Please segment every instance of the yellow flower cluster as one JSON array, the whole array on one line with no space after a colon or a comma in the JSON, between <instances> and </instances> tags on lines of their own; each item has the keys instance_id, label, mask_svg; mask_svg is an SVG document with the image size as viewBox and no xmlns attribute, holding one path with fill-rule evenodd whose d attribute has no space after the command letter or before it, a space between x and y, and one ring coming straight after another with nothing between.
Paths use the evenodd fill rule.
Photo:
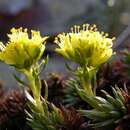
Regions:
<instances>
[{"instance_id":1,"label":"yellow flower cluster","mask_svg":"<svg viewBox=\"0 0 130 130\"><path fill-rule=\"evenodd\" d=\"M11 34L8 34L9 40L6 46L2 43L0 43L0 50L1 48L0 56L0 60L4 61L7 64L14 66L19 69L28 68L33 64L37 62L41 57L45 49L45 45L43 43L46 39L48 37L43 37L43 39L40 35L40 32L35 31L31 31L31 35L30 38L26 28L24 30L21 28L17 29L13 28L12 30L11 28Z\"/></svg>"},{"instance_id":2,"label":"yellow flower cluster","mask_svg":"<svg viewBox=\"0 0 130 130\"><path fill-rule=\"evenodd\" d=\"M82 26L82 28L79 26L74 26L74 28L72 28L72 32L68 33L59 34L56 39L55 41L59 46L60 47L55 50L66 58L71 60L77 63L82 66L87 65L88 67L92 66L93 67L97 67L108 60L112 55L113 53L112 47L114 38L108 38L108 34L102 33L101 33L98 31L97 30L96 25L91 26L88 24L86 24Z\"/></svg>"}]
</instances>

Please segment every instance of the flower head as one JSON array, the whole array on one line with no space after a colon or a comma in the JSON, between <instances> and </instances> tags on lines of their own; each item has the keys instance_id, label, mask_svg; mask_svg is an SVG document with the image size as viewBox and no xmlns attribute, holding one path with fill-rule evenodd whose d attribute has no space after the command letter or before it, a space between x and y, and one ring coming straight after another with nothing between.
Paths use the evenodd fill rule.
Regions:
<instances>
[{"instance_id":1,"label":"flower head","mask_svg":"<svg viewBox=\"0 0 130 130\"><path fill-rule=\"evenodd\" d=\"M72 28L72 32L68 33L59 34L56 39L55 42L58 43L58 44L60 48L57 48L56 51L65 57L77 63L82 66L83 65L91 66L96 67L107 61L112 55L113 53L112 47L114 38L108 38L108 34L102 33L100 33L97 29L95 25L91 26L87 24L85 26L84 24L81 30L80 27L81 26L74 26L74 28Z\"/></svg>"},{"instance_id":2,"label":"flower head","mask_svg":"<svg viewBox=\"0 0 130 130\"><path fill-rule=\"evenodd\" d=\"M2 43L0 43L0 50L1 48L0 56L0 60L4 61L7 64L14 66L18 69L28 68L29 67L33 64L37 62L41 57L45 49L45 45L41 43L45 42L45 41L47 37L43 37L43 39L40 35L40 32L36 31L31 31L31 36L30 38L26 28L24 30L21 28L17 29L13 28L11 30L11 34L8 34L9 40L6 46Z\"/></svg>"}]
</instances>

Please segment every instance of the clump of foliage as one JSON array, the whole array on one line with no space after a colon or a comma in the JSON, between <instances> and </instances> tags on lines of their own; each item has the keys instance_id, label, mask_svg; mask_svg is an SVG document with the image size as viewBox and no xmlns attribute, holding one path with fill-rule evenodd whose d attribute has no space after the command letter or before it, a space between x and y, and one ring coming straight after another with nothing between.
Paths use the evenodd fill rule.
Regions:
<instances>
[{"instance_id":1,"label":"clump of foliage","mask_svg":"<svg viewBox=\"0 0 130 130\"><path fill-rule=\"evenodd\" d=\"M22 73L27 77L28 83L26 83L20 79L16 75L15 77L18 81L20 83L25 87L27 86L31 89L32 93L32 95L29 94L25 88L25 93L28 100L27 104L30 109L29 111L26 111L28 118L27 116L28 123L34 130L38 129L38 130L42 129L55 130L57 129L57 124L62 124L63 120L63 117L61 111L56 107L52 104L47 101L48 93L47 86L44 97L45 98L41 97L41 83L39 75L41 70L42 66L46 64L47 60L42 60L40 63L39 61L41 58L45 49L45 44L42 43L48 38L46 37L41 37L39 32L33 31L31 31L31 37L28 36L27 29L21 29L23 28L17 29L12 28L11 32L12 33L8 35L9 39L9 41L6 46L5 46L2 42L0 46L1 50L0 55L0 59L5 62L5 63L15 67L16 70Z\"/></svg>"},{"instance_id":2,"label":"clump of foliage","mask_svg":"<svg viewBox=\"0 0 130 130\"><path fill-rule=\"evenodd\" d=\"M59 48L55 50L66 58L73 61L78 64L78 66L75 70L71 70L74 75L75 76L79 79L77 83L76 82L72 82L72 80L69 81L69 86L74 89L68 89L74 94L73 90L80 96L80 98L90 105L93 109L91 110L79 110L80 113L93 121L89 124L94 128L100 128L116 124L119 122L126 113L127 110L125 106L125 100L122 93L122 90L118 89L119 88L114 89L113 87L112 91L113 89L114 98L105 91L103 91L106 97L107 98L103 97L96 96L96 74L102 64L108 61L109 58L114 54L112 50L112 46L114 38L108 38L108 35L103 33L98 32L96 26L83 25L83 26L80 30L80 26L76 26L73 28L71 33L64 33L57 36L56 42L58 43L59 47ZM73 97L69 96L67 100L72 100L73 102Z\"/></svg>"},{"instance_id":3,"label":"clump of foliage","mask_svg":"<svg viewBox=\"0 0 130 130\"><path fill-rule=\"evenodd\" d=\"M41 70L47 65L48 57L42 60L42 56L44 52L46 40L49 37L41 37L40 32L32 30L29 35L27 29L21 29L23 28L15 29L16 28L11 29L11 34L8 34L9 40L5 46L1 41L0 46L1 51L0 54L0 60L13 67L18 71L25 75L27 80L26 82L22 80L16 75L14 75L15 79L19 82L24 89L25 95L27 99L27 103L28 109L25 110L27 117L27 124L34 130L86 130L90 130L90 127L103 129L109 126L115 126L121 122L123 122L123 118L127 114L129 109L127 99L129 99L125 92L117 87L112 89L113 95L110 94L103 90L102 89L103 97L102 97L96 93L97 85L97 80L96 76L99 69L105 62L107 62L114 53L112 49L113 43L114 38L109 38L107 34L102 32L97 31L96 25L91 26L91 25L86 24L81 27L79 26L75 26L72 28L70 33L66 33L60 34L55 38L55 42L58 44L59 48L56 48L56 52L60 54L66 58L76 63L77 67L73 69L68 65L69 70L73 73L73 78L67 81L66 86L70 87L65 90L66 97L65 102L69 105L67 106L72 106L78 102L82 100L88 105L84 111L80 106L77 108L81 110L75 110L74 108L68 109L65 108L59 104L57 106L52 103L54 99L51 97L58 95L54 89L62 90L59 86L63 87L62 80L57 76L52 75L51 80L46 82L44 79L41 83L40 74ZM48 91L48 87L52 86L54 87L51 94ZM8 104L9 103L13 104L12 101L8 100ZM28 92L28 86L31 91L32 92ZM117 129L118 129L124 126L118 126ZM58 92L62 94L62 91ZM42 86L44 87L42 91Z\"/></svg>"}]
</instances>

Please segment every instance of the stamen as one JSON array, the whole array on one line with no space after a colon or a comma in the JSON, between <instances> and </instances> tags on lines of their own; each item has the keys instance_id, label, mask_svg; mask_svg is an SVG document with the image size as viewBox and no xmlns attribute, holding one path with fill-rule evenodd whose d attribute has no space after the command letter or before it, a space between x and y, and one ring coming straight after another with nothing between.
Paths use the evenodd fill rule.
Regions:
<instances>
[{"instance_id":1,"label":"stamen","mask_svg":"<svg viewBox=\"0 0 130 130\"><path fill-rule=\"evenodd\" d=\"M91 25L87 24L86 25L86 30L89 30L89 26Z\"/></svg>"},{"instance_id":2,"label":"stamen","mask_svg":"<svg viewBox=\"0 0 130 130\"><path fill-rule=\"evenodd\" d=\"M90 27L90 30L93 31L93 27Z\"/></svg>"},{"instance_id":3,"label":"stamen","mask_svg":"<svg viewBox=\"0 0 130 130\"><path fill-rule=\"evenodd\" d=\"M95 24L91 26L90 29L91 31L95 31L93 30L97 27L96 26Z\"/></svg>"},{"instance_id":4,"label":"stamen","mask_svg":"<svg viewBox=\"0 0 130 130\"><path fill-rule=\"evenodd\" d=\"M103 37L105 33L103 32L101 32L101 34Z\"/></svg>"},{"instance_id":5,"label":"stamen","mask_svg":"<svg viewBox=\"0 0 130 130\"><path fill-rule=\"evenodd\" d=\"M104 36L107 37L110 35L107 33L106 32Z\"/></svg>"},{"instance_id":6,"label":"stamen","mask_svg":"<svg viewBox=\"0 0 130 130\"><path fill-rule=\"evenodd\" d=\"M96 28L96 24L95 25L94 23L93 28Z\"/></svg>"},{"instance_id":7,"label":"stamen","mask_svg":"<svg viewBox=\"0 0 130 130\"><path fill-rule=\"evenodd\" d=\"M113 36L112 41L116 40L116 37L114 37Z\"/></svg>"},{"instance_id":8,"label":"stamen","mask_svg":"<svg viewBox=\"0 0 130 130\"><path fill-rule=\"evenodd\" d=\"M74 29L75 34L76 32L76 28L77 28L75 24Z\"/></svg>"},{"instance_id":9,"label":"stamen","mask_svg":"<svg viewBox=\"0 0 130 130\"><path fill-rule=\"evenodd\" d=\"M27 28L26 29L25 27L24 32L27 33Z\"/></svg>"},{"instance_id":10,"label":"stamen","mask_svg":"<svg viewBox=\"0 0 130 130\"><path fill-rule=\"evenodd\" d=\"M84 25L82 27L84 32L86 29L86 24L82 24Z\"/></svg>"},{"instance_id":11,"label":"stamen","mask_svg":"<svg viewBox=\"0 0 130 130\"><path fill-rule=\"evenodd\" d=\"M0 43L0 51L3 51L5 49L5 45L2 43Z\"/></svg>"},{"instance_id":12,"label":"stamen","mask_svg":"<svg viewBox=\"0 0 130 130\"><path fill-rule=\"evenodd\" d=\"M73 34L74 32L74 30L72 26L70 29Z\"/></svg>"},{"instance_id":13,"label":"stamen","mask_svg":"<svg viewBox=\"0 0 130 130\"><path fill-rule=\"evenodd\" d=\"M98 29L96 28L94 28L95 33Z\"/></svg>"},{"instance_id":14,"label":"stamen","mask_svg":"<svg viewBox=\"0 0 130 130\"><path fill-rule=\"evenodd\" d=\"M60 44L60 41L61 43L63 39L61 38L60 40L60 37L56 37L55 42L59 44Z\"/></svg>"},{"instance_id":15,"label":"stamen","mask_svg":"<svg viewBox=\"0 0 130 130\"><path fill-rule=\"evenodd\" d=\"M95 23L93 26L93 31L97 31L97 27Z\"/></svg>"},{"instance_id":16,"label":"stamen","mask_svg":"<svg viewBox=\"0 0 130 130\"><path fill-rule=\"evenodd\" d=\"M80 31L80 26L77 26L77 30L79 34Z\"/></svg>"}]
</instances>

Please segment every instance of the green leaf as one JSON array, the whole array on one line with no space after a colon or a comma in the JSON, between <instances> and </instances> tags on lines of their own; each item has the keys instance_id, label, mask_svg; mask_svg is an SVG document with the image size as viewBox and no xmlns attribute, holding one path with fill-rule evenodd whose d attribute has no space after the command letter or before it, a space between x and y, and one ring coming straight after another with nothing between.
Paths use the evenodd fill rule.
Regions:
<instances>
[{"instance_id":1,"label":"green leaf","mask_svg":"<svg viewBox=\"0 0 130 130\"><path fill-rule=\"evenodd\" d=\"M67 69L71 72L76 72L76 67L75 69L71 67L66 63L65 65Z\"/></svg>"},{"instance_id":2,"label":"green leaf","mask_svg":"<svg viewBox=\"0 0 130 130\"><path fill-rule=\"evenodd\" d=\"M115 119L108 119L110 120L103 121L98 123L92 124L89 125L92 126L94 128L99 128L107 126L113 124L114 120Z\"/></svg>"},{"instance_id":3,"label":"green leaf","mask_svg":"<svg viewBox=\"0 0 130 130\"><path fill-rule=\"evenodd\" d=\"M47 57L41 61L40 66L39 64L40 72L45 69L49 61L49 56L47 54Z\"/></svg>"},{"instance_id":4,"label":"green leaf","mask_svg":"<svg viewBox=\"0 0 130 130\"><path fill-rule=\"evenodd\" d=\"M94 100L94 96L88 96L84 90L82 89L78 89L77 87L77 91L80 96L82 99L83 100L88 103L88 104L94 108L101 110L99 109L101 109L99 105L99 102L96 100Z\"/></svg>"},{"instance_id":5,"label":"green leaf","mask_svg":"<svg viewBox=\"0 0 130 130\"><path fill-rule=\"evenodd\" d=\"M28 84L27 84L23 81L15 74L13 74L13 76L18 82L19 83L23 86L20 87L24 86L28 86Z\"/></svg>"},{"instance_id":6,"label":"green leaf","mask_svg":"<svg viewBox=\"0 0 130 130\"><path fill-rule=\"evenodd\" d=\"M116 88L119 98L122 102L123 103L125 103L125 99L123 95L122 96L122 92L117 86Z\"/></svg>"},{"instance_id":7,"label":"green leaf","mask_svg":"<svg viewBox=\"0 0 130 130\"><path fill-rule=\"evenodd\" d=\"M44 80L43 80L45 88L45 90L44 99L47 100L48 98L48 86L46 81Z\"/></svg>"},{"instance_id":8,"label":"green leaf","mask_svg":"<svg viewBox=\"0 0 130 130\"><path fill-rule=\"evenodd\" d=\"M95 109L91 110L78 110L78 112L82 115L87 117L95 121L99 121L104 120L109 118L110 114L105 112L100 111Z\"/></svg>"}]
</instances>

